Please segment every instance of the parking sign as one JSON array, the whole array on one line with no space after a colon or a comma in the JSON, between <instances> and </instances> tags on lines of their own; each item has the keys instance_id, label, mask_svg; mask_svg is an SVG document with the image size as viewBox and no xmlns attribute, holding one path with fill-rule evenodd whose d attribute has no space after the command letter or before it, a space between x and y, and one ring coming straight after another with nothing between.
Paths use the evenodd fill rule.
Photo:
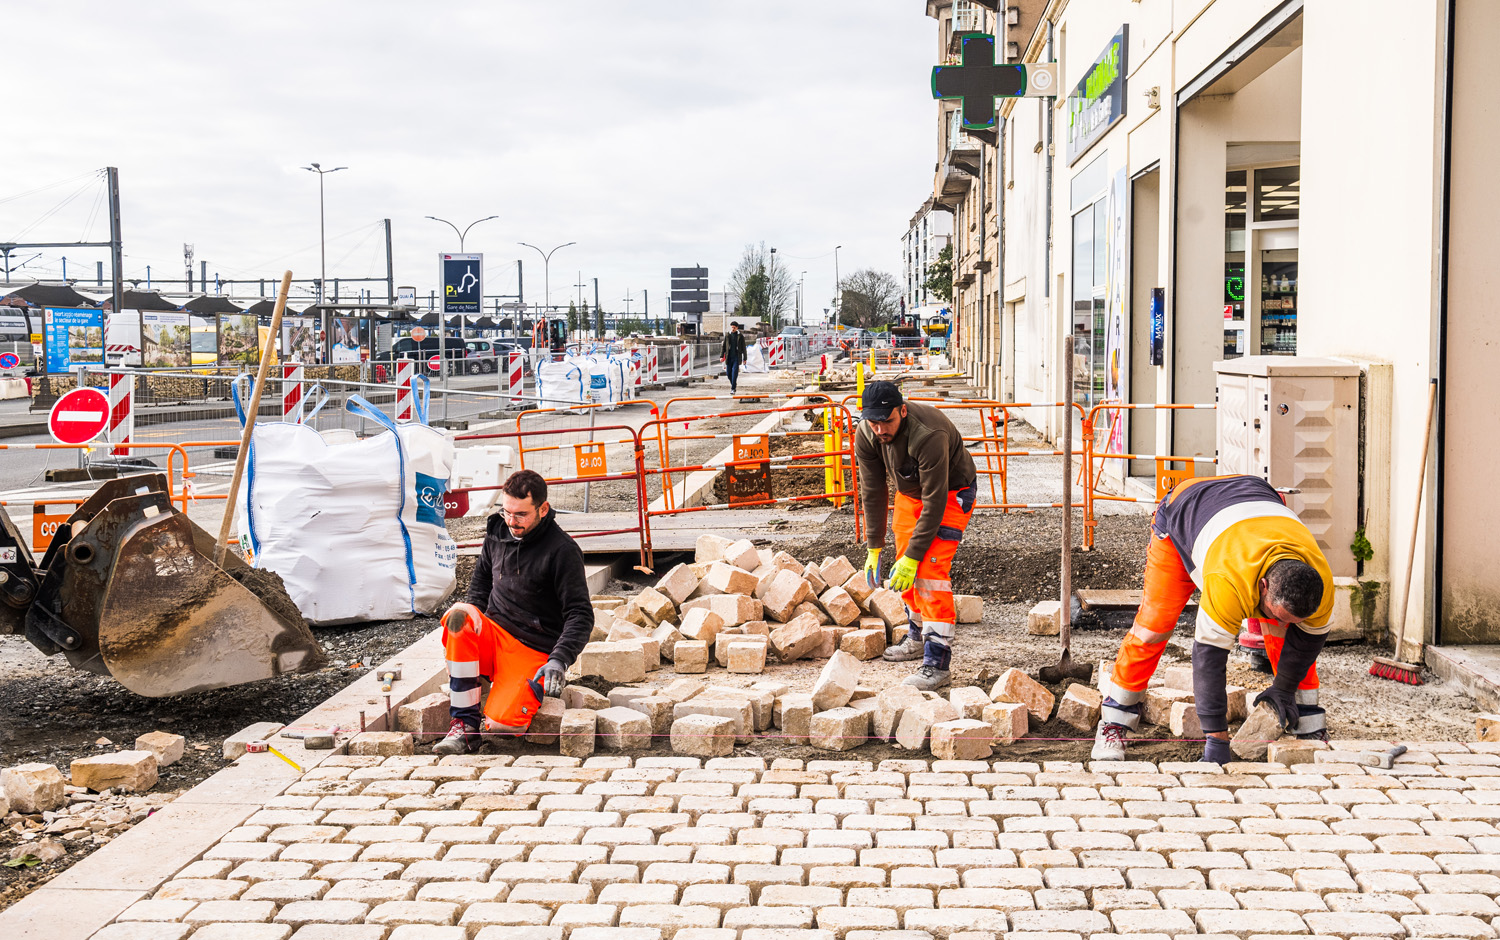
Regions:
<instances>
[{"instance_id":1,"label":"parking sign","mask_svg":"<svg viewBox=\"0 0 1500 940\"><path fill-rule=\"evenodd\" d=\"M443 313L448 314L477 314L481 312L482 298L482 253L461 254L443 253L440 257L440 275L443 288Z\"/></svg>"}]
</instances>

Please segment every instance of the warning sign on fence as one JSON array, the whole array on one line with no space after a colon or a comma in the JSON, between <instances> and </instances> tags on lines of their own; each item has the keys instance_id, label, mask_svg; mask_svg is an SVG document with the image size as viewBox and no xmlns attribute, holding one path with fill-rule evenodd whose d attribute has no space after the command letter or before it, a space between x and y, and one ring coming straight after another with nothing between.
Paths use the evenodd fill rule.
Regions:
<instances>
[{"instance_id":1,"label":"warning sign on fence","mask_svg":"<svg viewBox=\"0 0 1500 940\"><path fill-rule=\"evenodd\" d=\"M728 504L733 505L766 501L773 498L770 479L769 444L768 435L738 436L734 438L733 461L764 461L759 463L747 463L731 465L728 469Z\"/></svg>"},{"instance_id":2,"label":"warning sign on fence","mask_svg":"<svg viewBox=\"0 0 1500 940\"><path fill-rule=\"evenodd\" d=\"M575 465L578 478L608 476L607 465L603 443L581 443L573 445L575 452Z\"/></svg>"}]
</instances>

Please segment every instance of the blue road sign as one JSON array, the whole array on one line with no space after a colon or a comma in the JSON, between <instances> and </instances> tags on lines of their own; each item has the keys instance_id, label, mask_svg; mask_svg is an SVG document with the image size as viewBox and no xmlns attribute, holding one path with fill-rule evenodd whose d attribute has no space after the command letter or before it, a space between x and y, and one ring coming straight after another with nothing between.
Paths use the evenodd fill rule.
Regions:
<instances>
[{"instance_id":1,"label":"blue road sign","mask_svg":"<svg viewBox=\"0 0 1500 940\"><path fill-rule=\"evenodd\" d=\"M481 312L482 300L482 253L461 254L443 253L440 257L440 272L443 289L443 300L442 309L444 314L477 314Z\"/></svg>"}]
</instances>

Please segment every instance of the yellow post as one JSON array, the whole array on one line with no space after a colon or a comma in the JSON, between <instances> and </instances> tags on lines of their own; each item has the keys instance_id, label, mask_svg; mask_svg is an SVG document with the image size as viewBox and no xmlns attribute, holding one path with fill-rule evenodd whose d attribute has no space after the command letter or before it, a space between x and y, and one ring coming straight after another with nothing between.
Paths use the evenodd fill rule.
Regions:
<instances>
[{"instance_id":1,"label":"yellow post","mask_svg":"<svg viewBox=\"0 0 1500 940\"><path fill-rule=\"evenodd\" d=\"M856 361L854 367L856 374L856 390L858 395L862 397L865 383L864 364L860 362Z\"/></svg>"},{"instance_id":2,"label":"yellow post","mask_svg":"<svg viewBox=\"0 0 1500 940\"><path fill-rule=\"evenodd\" d=\"M825 471L825 496L829 496L836 508L840 505L840 500L829 495L842 489L835 470L837 458L830 453L836 449L834 442L835 434L833 423L833 408L827 405L824 409L824 429L823 442L825 454L830 454L824 457Z\"/></svg>"},{"instance_id":3,"label":"yellow post","mask_svg":"<svg viewBox=\"0 0 1500 940\"><path fill-rule=\"evenodd\" d=\"M876 373L876 358L874 349L873 348L869 351L868 358L869 368L872 376Z\"/></svg>"}]
</instances>

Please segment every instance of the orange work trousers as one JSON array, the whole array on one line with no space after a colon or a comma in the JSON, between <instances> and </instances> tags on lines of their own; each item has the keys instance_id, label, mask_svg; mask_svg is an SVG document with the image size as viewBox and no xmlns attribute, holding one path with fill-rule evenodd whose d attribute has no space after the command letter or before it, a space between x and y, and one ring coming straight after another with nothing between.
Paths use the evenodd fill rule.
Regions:
<instances>
[{"instance_id":1,"label":"orange work trousers","mask_svg":"<svg viewBox=\"0 0 1500 940\"><path fill-rule=\"evenodd\" d=\"M951 567L959 542L972 514L972 499L967 512L960 503L959 494L966 491L953 491L949 493L937 536L919 563L913 585L901 595L908 609L916 612L921 619L924 636L930 644L936 638L944 648L949 648L956 631L956 613L951 582ZM922 500L897 492L895 496L893 525L897 557L904 555L922 510Z\"/></svg>"},{"instance_id":2,"label":"orange work trousers","mask_svg":"<svg viewBox=\"0 0 1500 940\"><path fill-rule=\"evenodd\" d=\"M1141 701L1179 618L1196 587L1170 539L1159 537L1153 531L1148 550L1142 601L1132 627L1121 646L1111 677L1103 683L1102 691L1116 705L1133 706ZM1287 626L1275 621L1261 620L1267 655L1274 671L1278 666ZM1297 700L1299 704L1316 705L1319 684L1315 664L1299 686Z\"/></svg>"},{"instance_id":3,"label":"orange work trousers","mask_svg":"<svg viewBox=\"0 0 1500 940\"><path fill-rule=\"evenodd\" d=\"M450 684L450 715L476 727L481 726L480 677L490 680L490 691L483 704L482 714L505 732L522 732L529 726L541 703L539 690L532 683L533 675L548 661L548 654L528 648L476 608L469 606L468 611L479 625L477 631L466 627L457 633L444 630L443 637Z\"/></svg>"}]
</instances>

